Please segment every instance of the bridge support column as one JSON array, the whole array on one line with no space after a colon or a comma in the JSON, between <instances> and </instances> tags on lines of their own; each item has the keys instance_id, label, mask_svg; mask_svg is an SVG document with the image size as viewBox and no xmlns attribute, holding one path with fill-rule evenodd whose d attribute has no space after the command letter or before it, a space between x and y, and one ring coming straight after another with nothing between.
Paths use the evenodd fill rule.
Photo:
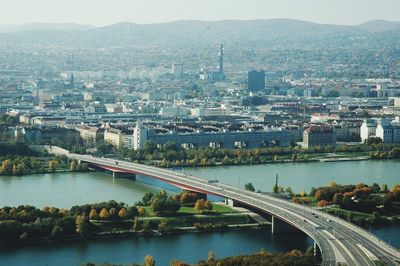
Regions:
<instances>
[{"instance_id":1,"label":"bridge support column","mask_svg":"<svg viewBox=\"0 0 400 266\"><path fill-rule=\"evenodd\" d=\"M318 256L317 255L318 250L318 246L316 242L314 240L313 253L314 257Z\"/></svg>"},{"instance_id":2,"label":"bridge support column","mask_svg":"<svg viewBox=\"0 0 400 266\"><path fill-rule=\"evenodd\" d=\"M112 175L113 179L116 178L124 178L134 180L136 180L136 175L132 173L116 172L112 172Z\"/></svg>"},{"instance_id":3,"label":"bridge support column","mask_svg":"<svg viewBox=\"0 0 400 266\"><path fill-rule=\"evenodd\" d=\"M233 200L229 198L225 198L225 204L231 207L234 207L235 205Z\"/></svg>"},{"instance_id":4,"label":"bridge support column","mask_svg":"<svg viewBox=\"0 0 400 266\"><path fill-rule=\"evenodd\" d=\"M271 232L272 234L281 233L295 233L302 232L298 230L298 229L283 221L282 221L274 216L272 216L271 223Z\"/></svg>"}]
</instances>

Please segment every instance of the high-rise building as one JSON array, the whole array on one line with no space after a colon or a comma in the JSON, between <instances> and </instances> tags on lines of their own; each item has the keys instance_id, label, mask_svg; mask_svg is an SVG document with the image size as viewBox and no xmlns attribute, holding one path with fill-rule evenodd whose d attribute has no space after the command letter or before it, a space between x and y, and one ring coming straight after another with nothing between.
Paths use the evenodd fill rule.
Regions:
<instances>
[{"instance_id":1,"label":"high-rise building","mask_svg":"<svg viewBox=\"0 0 400 266\"><path fill-rule=\"evenodd\" d=\"M219 72L222 78L223 76L224 78L224 48L223 44L220 44L219 61Z\"/></svg>"},{"instance_id":2,"label":"high-rise building","mask_svg":"<svg viewBox=\"0 0 400 266\"><path fill-rule=\"evenodd\" d=\"M251 91L263 91L265 88L265 71L261 70L253 70L248 72L248 90Z\"/></svg>"},{"instance_id":3,"label":"high-rise building","mask_svg":"<svg viewBox=\"0 0 400 266\"><path fill-rule=\"evenodd\" d=\"M175 63L173 63L172 66L172 72L174 75L179 77L183 76L183 64Z\"/></svg>"}]
</instances>

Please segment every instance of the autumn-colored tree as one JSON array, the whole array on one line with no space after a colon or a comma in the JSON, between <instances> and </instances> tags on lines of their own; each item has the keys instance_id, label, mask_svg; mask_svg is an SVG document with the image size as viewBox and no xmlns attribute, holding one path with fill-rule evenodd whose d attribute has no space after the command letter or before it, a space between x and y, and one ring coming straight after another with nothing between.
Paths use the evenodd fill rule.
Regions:
<instances>
[{"instance_id":1,"label":"autumn-colored tree","mask_svg":"<svg viewBox=\"0 0 400 266\"><path fill-rule=\"evenodd\" d=\"M100 219L107 220L110 216L110 214L107 208L102 208L102 210L101 210L99 215Z\"/></svg>"},{"instance_id":2,"label":"autumn-colored tree","mask_svg":"<svg viewBox=\"0 0 400 266\"><path fill-rule=\"evenodd\" d=\"M96 209L93 208L93 210L92 208L89 214L89 219L91 220L95 220L99 218L99 216L96 210Z\"/></svg>"},{"instance_id":3,"label":"autumn-colored tree","mask_svg":"<svg viewBox=\"0 0 400 266\"><path fill-rule=\"evenodd\" d=\"M195 204L194 209L199 212L202 212L204 209L204 203L205 203L204 199L198 199Z\"/></svg>"},{"instance_id":4,"label":"autumn-colored tree","mask_svg":"<svg viewBox=\"0 0 400 266\"><path fill-rule=\"evenodd\" d=\"M90 223L88 217L85 215L78 215L75 221L76 227L76 232L82 237L86 236L89 232L90 227Z\"/></svg>"},{"instance_id":5,"label":"autumn-colored tree","mask_svg":"<svg viewBox=\"0 0 400 266\"><path fill-rule=\"evenodd\" d=\"M138 209L139 216L140 215L141 216L145 216L146 215L146 211L145 208L141 207Z\"/></svg>"},{"instance_id":6,"label":"autumn-colored tree","mask_svg":"<svg viewBox=\"0 0 400 266\"><path fill-rule=\"evenodd\" d=\"M143 266L155 266L155 260L152 256L148 255L146 256L145 256L143 264Z\"/></svg>"},{"instance_id":7,"label":"autumn-colored tree","mask_svg":"<svg viewBox=\"0 0 400 266\"><path fill-rule=\"evenodd\" d=\"M173 260L172 262L171 260L170 266L189 266L191 265L187 264L186 263L179 260Z\"/></svg>"},{"instance_id":8,"label":"autumn-colored tree","mask_svg":"<svg viewBox=\"0 0 400 266\"><path fill-rule=\"evenodd\" d=\"M320 207L325 207L329 205L329 202L325 200L320 200L319 202L318 200L317 206Z\"/></svg>"},{"instance_id":9,"label":"autumn-colored tree","mask_svg":"<svg viewBox=\"0 0 400 266\"><path fill-rule=\"evenodd\" d=\"M204 210L211 211L213 208L213 206L209 200L206 200L204 203Z\"/></svg>"},{"instance_id":10,"label":"autumn-colored tree","mask_svg":"<svg viewBox=\"0 0 400 266\"><path fill-rule=\"evenodd\" d=\"M12 174L12 170L13 166L10 160L3 160L0 169L0 175L10 175Z\"/></svg>"},{"instance_id":11,"label":"autumn-colored tree","mask_svg":"<svg viewBox=\"0 0 400 266\"><path fill-rule=\"evenodd\" d=\"M48 162L48 165L49 171L54 172L55 172L56 168L56 166L57 162L53 160L52 160Z\"/></svg>"},{"instance_id":12,"label":"autumn-colored tree","mask_svg":"<svg viewBox=\"0 0 400 266\"><path fill-rule=\"evenodd\" d=\"M124 208L120 209L120 211L118 212L118 216L123 219L125 219L127 216L127 210Z\"/></svg>"}]
</instances>

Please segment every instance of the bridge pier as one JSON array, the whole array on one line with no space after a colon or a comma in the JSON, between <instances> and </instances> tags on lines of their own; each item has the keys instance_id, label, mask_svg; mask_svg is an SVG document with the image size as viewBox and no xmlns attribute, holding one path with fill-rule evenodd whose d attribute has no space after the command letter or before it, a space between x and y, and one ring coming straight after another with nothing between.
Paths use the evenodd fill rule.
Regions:
<instances>
[{"instance_id":1,"label":"bridge pier","mask_svg":"<svg viewBox=\"0 0 400 266\"><path fill-rule=\"evenodd\" d=\"M318 250L318 246L316 242L314 241L313 249L313 253L314 257L317 257Z\"/></svg>"},{"instance_id":2,"label":"bridge pier","mask_svg":"<svg viewBox=\"0 0 400 266\"><path fill-rule=\"evenodd\" d=\"M118 172L113 171L112 174L113 179L116 178L123 178L130 179L135 181L136 179L136 175L132 173Z\"/></svg>"},{"instance_id":3,"label":"bridge pier","mask_svg":"<svg viewBox=\"0 0 400 266\"><path fill-rule=\"evenodd\" d=\"M271 232L272 234L281 233L296 233L301 232L301 231L287 223L279 219L274 216L272 216L271 223Z\"/></svg>"},{"instance_id":4,"label":"bridge pier","mask_svg":"<svg viewBox=\"0 0 400 266\"><path fill-rule=\"evenodd\" d=\"M225 198L224 203L225 201L225 205L227 205L231 207L234 207L235 205L235 204L234 200L233 200L229 198Z\"/></svg>"}]
</instances>

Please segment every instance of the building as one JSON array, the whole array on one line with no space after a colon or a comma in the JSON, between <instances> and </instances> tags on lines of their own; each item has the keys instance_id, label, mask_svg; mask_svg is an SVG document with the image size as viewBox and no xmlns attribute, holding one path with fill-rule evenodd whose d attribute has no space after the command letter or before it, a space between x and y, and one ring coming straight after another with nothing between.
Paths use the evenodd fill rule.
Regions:
<instances>
[{"instance_id":1,"label":"building","mask_svg":"<svg viewBox=\"0 0 400 266\"><path fill-rule=\"evenodd\" d=\"M265 71L261 70L253 70L248 72L248 90L251 91L264 91L265 89Z\"/></svg>"},{"instance_id":2,"label":"building","mask_svg":"<svg viewBox=\"0 0 400 266\"><path fill-rule=\"evenodd\" d=\"M183 69L183 64L173 63L172 66L172 71L173 75L177 76L178 77L182 77L183 75L184 70Z\"/></svg>"},{"instance_id":3,"label":"building","mask_svg":"<svg viewBox=\"0 0 400 266\"><path fill-rule=\"evenodd\" d=\"M220 50L218 55L219 61L218 70L216 71L210 71L202 69L200 70L199 75L199 79L202 80L218 81L222 81L225 80L224 65L224 48L223 44L220 44Z\"/></svg>"},{"instance_id":4,"label":"building","mask_svg":"<svg viewBox=\"0 0 400 266\"><path fill-rule=\"evenodd\" d=\"M134 130L134 142L133 147L136 149L142 148L146 141L151 141L161 146L168 142L172 142L179 146L184 148L201 147L214 147L237 148L253 148L269 146L281 146L286 147L290 145L291 135L289 130L282 128L266 128L259 126L253 126L235 125L223 126L210 124L176 125L167 125L163 126L157 125L144 125L138 122Z\"/></svg>"},{"instance_id":5,"label":"building","mask_svg":"<svg viewBox=\"0 0 400 266\"><path fill-rule=\"evenodd\" d=\"M365 119L362 124L360 130L361 138L363 142L372 137L377 137L381 139L383 143L387 144L391 144L400 143L400 118L396 116L395 120L381 119Z\"/></svg>"},{"instance_id":6,"label":"building","mask_svg":"<svg viewBox=\"0 0 400 266\"><path fill-rule=\"evenodd\" d=\"M311 125L311 126L305 129L303 133L303 147L307 148L317 146L330 146L335 147L336 145L336 137L334 129L331 127L323 125Z\"/></svg>"},{"instance_id":7,"label":"building","mask_svg":"<svg viewBox=\"0 0 400 266\"><path fill-rule=\"evenodd\" d=\"M87 113L107 113L107 109L106 109L105 105L101 104L95 104L87 106L84 108L84 112Z\"/></svg>"},{"instance_id":8,"label":"building","mask_svg":"<svg viewBox=\"0 0 400 266\"><path fill-rule=\"evenodd\" d=\"M106 110L109 113L122 113L123 111L123 106L118 104L105 104Z\"/></svg>"},{"instance_id":9,"label":"building","mask_svg":"<svg viewBox=\"0 0 400 266\"><path fill-rule=\"evenodd\" d=\"M400 97L395 97L393 98L394 102L394 107L400 107Z\"/></svg>"},{"instance_id":10,"label":"building","mask_svg":"<svg viewBox=\"0 0 400 266\"><path fill-rule=\"evenodd\" d=\"M87 143L95 143L100 140L103 139L104 139L104 129L96 127L82 126L78 127L75 129L79 132L82 139L83 140Z\"/></svg>"},{"instance_id":11,"label":"building","mask_svg":"<svg viewBox=\"0 0 400 266\"><path fill-rule=\"evenodd\" d=\"M361 141L364 142L372 136L375 136L377 124L375 120L371 119L364 119L360 129L360 133Z\"/></svg>"},{"instance_id":12,"label":"building","mask_svg":"<svg viewBox=\"0 0 400 266\"><path fill-rule=\"evenodd\" d=\"M112 144L113 146L120 147L125 147L129 149L133 149L134 147L134 135L133 137L134 130L130 128L122 128L114 127L116 128L110 127L108 127L104 132L104 142Z\"/></svg>"}]
</instances>

